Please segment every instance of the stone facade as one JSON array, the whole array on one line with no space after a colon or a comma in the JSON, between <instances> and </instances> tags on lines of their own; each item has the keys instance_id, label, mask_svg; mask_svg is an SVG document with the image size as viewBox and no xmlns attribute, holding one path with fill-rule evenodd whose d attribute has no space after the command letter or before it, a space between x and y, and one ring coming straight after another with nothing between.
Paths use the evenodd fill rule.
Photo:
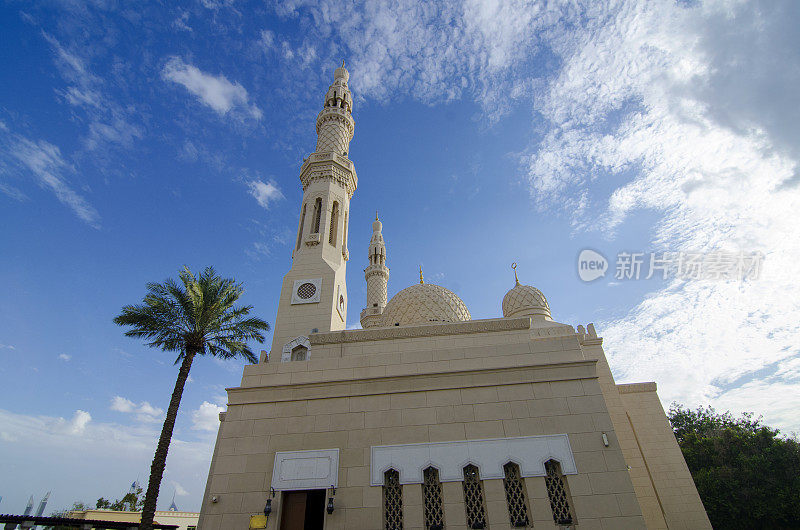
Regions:
<instances>
[{"instance_id":1,"label":"stone facade","mask_svg":"<svg viewBox=\"0 0 800 530\"><path fill-rule=\"evenodd\" d=\"M345 315L337 297L346 297L343 254L337 245L307 245L306 220L301 222L292 269L284 280L271 355L245 368L240 386L228 389L228 410L223 413L198 524L202 530L315 528L335 529L422 528L473 528L686 529L711 528L652 384L616 385L593 325L572 327L553 320L543 292L517 282L503 301L503 318L472 320L464 303L450 290L421 282L386 301L386 254L378 220L373 227L367 282L366 330L344 330ZM303 206L338 197L343 208L350 206L346 188L326 179L316 195L305 189ZM347 79L341 67L325 101L338 98ZM350 112L349 92L336 108ZM267 502L271 513L262 517ZM346 239L346 221L340 227Z\"/></svg>"}]
</instances>

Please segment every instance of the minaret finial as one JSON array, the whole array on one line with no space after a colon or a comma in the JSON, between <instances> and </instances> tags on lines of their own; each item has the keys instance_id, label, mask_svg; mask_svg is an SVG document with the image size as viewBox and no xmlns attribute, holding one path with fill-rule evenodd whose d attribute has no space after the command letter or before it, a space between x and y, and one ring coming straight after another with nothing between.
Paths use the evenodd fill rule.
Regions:
<instances>
[{"instance_id":1,"label":"minaret finial","mask_svg":"<svg viewBox=\"0 0 800 530\"><path fill-rule=\"evenodd\" d=\"M345 61L343 58L341 67L344 68L345 66Z\"/></svg>"},{"instance_id":2,"label":"minaret finial","mask_svg":"<svg viewBox=\"0 0 800 530\"><path fill-rule=\"evenodd\" d=\"M424 284L424 280L423 273L422 265L419 266L420 280L420 284Z\"/></svg>"},{"instance_id":3,"label":"minaret finial","mask_svg":"<svg viewBox=\"0 0 800 530\"><path fill-rule=\"evenodd\" d=\"M378 210L376 210L375 220L377 221L378 219Z\"/></svg>"},{"instance_id":4,"label":"minaret finial","mask_svg":"<svg viewBox=\"0 0 800 530\"><path fill-rule=\"evenodd\" d=\"M520 285L520 283L518 279L517 272L516 273L517 263L515 262L513 262L511 266L511 267L514 271L516 285Z\"/></svg>"}]
</instances>

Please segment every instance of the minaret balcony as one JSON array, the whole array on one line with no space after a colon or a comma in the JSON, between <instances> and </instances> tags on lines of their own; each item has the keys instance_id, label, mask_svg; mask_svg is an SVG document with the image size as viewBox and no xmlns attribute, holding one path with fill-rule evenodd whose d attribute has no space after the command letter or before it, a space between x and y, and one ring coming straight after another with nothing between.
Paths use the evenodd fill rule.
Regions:
<instances>
[{"instance_id":1,"label":"minaret balcony","mask_svg":"<svg viewBox=\"0 0 800 530\"><path fill-rule=\"evenodd\" d=\"M321 152L312 154L305 159L300 172L300 179L304 191L313 180L325 180L329 179L337 182L348 192L348 198L351 198L357 187L357 175L353 164L347 157L334 152Z\"/></svg>"}]
</instances>

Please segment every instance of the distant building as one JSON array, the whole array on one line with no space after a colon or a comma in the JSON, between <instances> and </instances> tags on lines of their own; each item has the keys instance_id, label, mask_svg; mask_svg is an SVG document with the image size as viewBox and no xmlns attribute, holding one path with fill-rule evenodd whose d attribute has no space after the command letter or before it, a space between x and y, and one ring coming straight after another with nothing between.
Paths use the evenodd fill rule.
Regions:
<instances>
[{"instance_id":1,"label":"distant building","mask_svg":"<svg viewBox=\"0 0 800 530\"><path fill-rule=\"evenodd\" d=\"M141 518L141 512L101 510L70 511L67 517L78 519L130 522L140 522ZM199 513L193 512L165 511L156 511L154 521L159 524L170 525L178 525L178 530L196 530L198 526Z\"/></svg>"},{"instance_id":2,"label":"distant building","mask_svg":"<svg viewBox=\"0 0 800 530\"><path fill-rule=\"evenodd\" d=\"M317 147L299 169L303 193L291 268L283 280L270 354L245 367L240 387L228 389L228 407L220 426L199 519L200 530L228 530L237 528L414 529L516 528L709 529L710 523L658 397L655 383L616 384L593 324L575 326L555 321L543 292L517 280L502 299L502 317L474 321L464 302L449 289L421 281L386 299L389 272L381 222L376 217L368 250L366 307L361 313L362 330L346 330L348 299L345 279L350 201L359 182L347 152L354 133L348 71L338 67L316 121ZM472 238L474 267L481 268L481 243ZM455 232L460 226L431 227Z\"/></svg>"}]
</instances>

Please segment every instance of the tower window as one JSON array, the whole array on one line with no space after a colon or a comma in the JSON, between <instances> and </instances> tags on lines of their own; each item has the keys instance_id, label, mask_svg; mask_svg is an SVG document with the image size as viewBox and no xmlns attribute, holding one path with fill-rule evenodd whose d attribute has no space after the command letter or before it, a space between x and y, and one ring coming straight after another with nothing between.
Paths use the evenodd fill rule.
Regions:
<instances>
[{"instance_id":1,"label":"tower window","mask_svg":"<svg viewBox=\"0 0 800 530\"><path fill-rule=\"evenodd\" d=\"M504 467L504 477L503 482L507 503L511 526L514 527L525 527L529 526L530 522L529 512L526 500L524 485L520 474L519 465L509 462Z\"/></svg>"},{"instance_id":2,"label":"tower window","mask_svg":"<svg viewBox=\"0 0 800 530\"><path fill-rule=\"evenodd\" d=\"M318 197L315 201L314 212L314 216L312 229L312 233L319 233L320 222L321 218L322 208L322 199Z\"/></svg>"},{"instance_id":3,"label":"tower window","mask_svg":"<svg viewBox=\"0 0 800 530\"><path fill-rule=\"evenodd\" d=\"M304 226L305 217L306 211L306 206L304 203L301 212L300 222L297 239L296 246L296 251L300 248L302 237Z\"/></svg>"},{"instance_id":4,"label":"tower window","mask_svg":"<svg viewBox=\"0 0 800 530\"><path fill-rule=\"evenodd\" d=\"M545 483L554 521L557 525L564 526L573 525L573 518L567 486L564 479L559 462L552 459L545 463L546 476L545 477Z\"/></svg>"},{"instance_id":5,"label":"tower window","mask_svg":"<svg viewBox=\"0 0 800 530\"><path fill-rule=\"evenodd\" d=\"M442 530L444 527L444 522L442 492L442 488L437 468L429 467L424 470L424 481L422 485L424 516L424 520L425 528L431 530Z\"/></svg>"},{"instance_id":6,"label":"tower window","mask_svg":"<svg viewBox=\"0 0 800 530\"><path fill-rule=\"evenodd\" d=\"M317 288L313 283L307 282L300 285L297 290L297 294L299 298L306 300L312 298L316 292Z\"/></svg>"},{"instance_id":7,"label":"tower window","mask_svg":"<svg viewBox=\"0 0 800 530\"><path fill-rule=\"evenodd\" d=\"M337 234L339 211L339 205L338 201L334 201L332 209L329 233L329 243L335 247L337 246Z\"/></svg>"},{"instance_id":8,"label":"tower window","mask_svg":"<svg viewBox=\"0 0 800 530\"><path fill-rule=\"evenodd\" d=\"M347 229L348 212L346 211L344 212L343 223L343 235L342 246L343 250L347 248L347 241L348 227Z\"/></svg>"},{"instance_id":9,"label":"tower window","mask_svg":"<svg viewBox=\"0 0 800 530\"><path fill-rule=\"evenodd\" d=\"M384 473L383 499L384 515L384 528L387 530L402 530L403 526L402 499L402 487L399 482L399 472L391 468Z\"/></svg>"},{"instance_id":10,"label":"tower window","mask_svg":"<svg viewBox=\"0 0 800 530\"><path fill-rule=\"evenodd\" d=\"M467 524L468 528L473 529L482 529L486 527L486 512L483 489L479 474L479 469L475 466L470 464L463 469L464 480L463 485Z\"/></svg>"}]
</instances>

